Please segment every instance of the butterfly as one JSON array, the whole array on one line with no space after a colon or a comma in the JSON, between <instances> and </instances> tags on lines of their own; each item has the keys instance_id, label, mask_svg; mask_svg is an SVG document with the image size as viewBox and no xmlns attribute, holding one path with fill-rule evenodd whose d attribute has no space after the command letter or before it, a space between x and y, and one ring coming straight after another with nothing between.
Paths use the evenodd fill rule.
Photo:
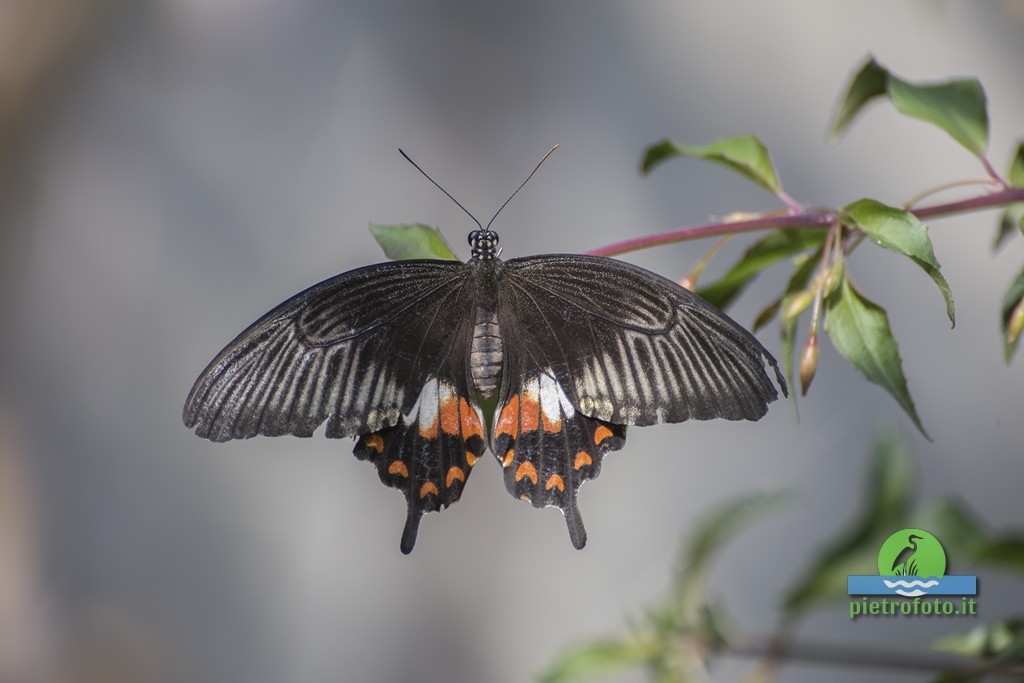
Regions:
<instances>
[{"instance_id":1,"label":"butterfly","mask_svg":"<svg viewBox=\"0 0 1024 683\"><path fill-rule=\"evenodd\" d=\"M500 260L497 232L479 225L467 236L472 255L467 262L423 259L393 261L356 269L323 281L285 301L248 327L220 352L196 380L183 410L184 423L201 437L216 441L288 434L308 438L325 422L327 438L355 437L354 456L373 463L383 484L401 490L408 504L400 548L407 555L413 548L422 514L451 506L459 499L476 464L488 448L499 461L508 493L537 507L555 506L563 512L574 548L586 544L586 533L576 501L581 484L598 476L605 454L623 448L627 427L717 418L759 420L779 395L765 368L770 365L784 394L788 390L774 358L750 333L708 302L670 280L629 263L602 257L558 253Z\"/></svg>"}]
</instances>

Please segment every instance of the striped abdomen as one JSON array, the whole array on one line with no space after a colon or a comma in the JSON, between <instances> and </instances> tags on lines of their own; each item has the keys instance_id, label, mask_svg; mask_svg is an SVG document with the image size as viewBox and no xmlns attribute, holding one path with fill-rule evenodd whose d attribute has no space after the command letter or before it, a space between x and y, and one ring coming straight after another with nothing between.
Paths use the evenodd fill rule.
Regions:
<instances>
[{"instance_id":1,"label":"striped abdomen","mask_svg":"<svg viewBox=\"0 0 1024 683\"><path fill-rule=\"evenodd\" d=\"M470 357L471 375L477 389L484 398L490 397L496 390L503 360L503 344L500 334L496 311L483 308L479 310L474 329Z\"/></svg>"}]
</instances>

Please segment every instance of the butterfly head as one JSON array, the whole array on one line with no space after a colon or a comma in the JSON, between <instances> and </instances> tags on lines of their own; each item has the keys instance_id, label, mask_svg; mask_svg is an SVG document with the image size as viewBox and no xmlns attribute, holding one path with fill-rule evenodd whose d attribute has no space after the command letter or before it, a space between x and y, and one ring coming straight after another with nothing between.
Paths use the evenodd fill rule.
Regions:
<instances>
[{"instance_id":1,"label":"butterfly head","mask_svg":"<svg viewBox=\"0 0 1024 683\"><path fill-rule=\"evenodd\" d=\"M471 257L475 260L493 260L498 255L498 246L499 238L498 233L489 229L472 230L468 236L468 241L471 248Z\"/></svg>"}]
</instances>

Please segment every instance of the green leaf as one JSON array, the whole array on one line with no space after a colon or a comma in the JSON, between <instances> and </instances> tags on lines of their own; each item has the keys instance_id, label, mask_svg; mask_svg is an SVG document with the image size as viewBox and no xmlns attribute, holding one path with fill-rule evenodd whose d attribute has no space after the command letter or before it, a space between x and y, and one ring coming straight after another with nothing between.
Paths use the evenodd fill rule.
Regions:
<instances>
[{"instance_id":1,"label":"green leaf","mask_svg":"<svg viewBox=\"0 0 1024 683\"><path fill-rule=\"evenodd\" d=\"M1022 299L1024 299L1024 270L1022 270L1011 284L1004 296L1001 315L1005 362L1009 363L1012 359L1024 334L1019 334L1011 340L1010 327L1014 317L1014 313L1021 304Z\"/></svg>"},{"instance_id":2,"label":"green leaf","mask_svg":"<svg viewBox=\"0 0 1024 683\"><path fill-rule=\"evenodd\" d=\"M1020 620L1008 620L978 626L964 633L945 636L933 641L932 648L966 657L989 659L997 658L1006 659L1024 654L1024 623Z\"/></svg>"},{"instance_id":3,"label":"green leaf","mask_svg":"<svg viewBox=\"0 0 1024 683\"><path fill-rule=\"evenodd\" d=\"M886 95L888 82L889 72L875 61L873 57L869 57L868 61L855 76L839 108L830 132L831 138L836 138L842 135L849 126L856 114L875 98Z\"/></svg>"},{"instance_id":4,"label":"green leaf","mask_svg":"<svg viewBox=\"0 0 1024 683\"><path fill-rule=\"evenodd\" d=\"M687 547L684 554L685 569L680 573L676 586L675 597L678 618L676 623L690 621L699 616L707 590L706 585L711 563L720 548L733 536L750 522L760 518L767 512L789 498L789 494L777 493L755 493L729 503L702 521Z\"/></svg>"},{"instance_id":5,"label":"green leaf","mask_svg":"<svg viewBox=\"0 0 1024 683\"><path fill-rule=\"evenodd\" d=\"M562 656L539 677L540 683L559 683L566 681L591 679L597 676L609 675L650 661L659 654L661 647L656 640L644 638L623 638L619 639L604 639L581 645Z\"/></svg>"},{"instance_id":6,"label":"green leaf","mask_svg":"<svg viewBox=\"0 0 1024 683\"><path fill-rule=\"evenodd\" d=\"M803 578L786 595L784 608L793 615L818 604L847 598L847 577L852 574L871 574L876 571L878 550L881 544L893 531L904 527L909 516L915 489L913 460L906 444L897 429L880 434L875 443L872 462L863 498L866 502L853 523L826 546L804 573Z\"/></svg>"},{"instance_id":7,"label":"green leaf","mask_svg":"<svg viewBox=\"0 0 1024 683\"><path fill-rule=\"evenodd\" d=\"M931 503L915 517L914 528L927 529L939 539L949 555L953 556L958 564L975 562L979 551L984 546L987 532L983 524L961 499L950 497Z\"/></svg>"},{"instance_id":8,"label":"green leaf","mask_svg":"<svg viewBox=\"0 0 1024 683\"><path fill-rule=\"evenodd\" d=\"M1006 537L992 538L979 549L977 559L978 563L1024 574L1024 537Z\"/></svg>"},{"instance_id":9,"label":"green leaf","mask_svg":"<svg viewBox=\"0 0 1024 683\"><path fill-rule=\"evenodd\" d=\"M872 199L862 199L846 207L846 212L854 221L857 227L864 231L870 239L882 247L907 256L930 276L938 287L945 301L947 314L952 326L955 326L955 307L950 287L940 271L940 267L934 253L927 226L909 211L889 206Z\"/></svg>"},{"instance_id":10,"label":"green leaf","mask_svg":"<svg viewBox=\"0 0 1024 683\"><path fill-rule=\"evenodd\" d=\"M826 330L838 351L868 380L882 387L892 395L925 437L930 440L921 423L908 390L896 341L892 333L886 311L857 292L844 274L841 284L828 299L828 313L825 319Z\"/></svg>"},{"instance_id":11,"label":"green leaf","mask_svg":"<svg viewBox=\"0 0 1024 683\"><path fill-rule=\"evenodd\" d=\"M877 63L874 58L870 58L855 76L839 107L831 132L833 138L843 134L857 114L871 101L885 95L900 113L937 125L978 157L984 156L988 143L988 121L986 97L980 82L974 78L956 79L941 83L917 84L899 78Z\"/></svg>"},{"instance_id":12,"label":"green leaf","mask_svg":"<svg viewBox=\"0 0 1024 683\"><path fill-rule=\"evenodd\" d=\"M1009 169L1007 179L1010 185L1014 187L1024 187L1024 141L1018 145Z\"/></svg>"},{"instance_id":13,"label":"green leaf","mask_svg":"<svg viewBox=\"0 0 1024 683\"><path fill-rule=\"evenodd\" d=\"M419 259L459 260L438 230L433 227L420 224L404 225L383 225L370 223L369 230L383 250L386 256L392 260Z\"/></svg>"},{"instance_id":14,"label":"green leaf","mask_svg":"<svg viewBox=\"0 0 1024 683\"><path fill-rule=\"evenodd\" d=\"M1000 225L993 247L998 250L1009 236L1018 230L1024 235L1024 202L1019 202L1008 205L1001 216ZM1024 187L1024 143L1020 143L1017 148L1008 171L1007 180L1012 187Z\"/></svg>"},{"instance_id":15,"label":"green leaf","mask_svg":"<svg viewBox=\"0 0 1024 683\"><path fill-rule=\"evenodd\" d=\"M890 74L888 80L888 94L895 108L903 114L929 122L943 129L958 142L977 156L984 157L988 144L988 119L985 93L979 81L972 78L952 80L944 83L920 85L908 83Z\"/></svg>"},{"instance_id":16,"label":"green leaf","mask_svg":"<svg viewBox=\"0 0 1024 683\"><path fill-rule=\"evenodd\" d=\"M791 256L822 245L827 232L823 230L780 230L770 234L751 245L725 275L714 283L698 289L697 294L719 308L726 308L762 270Z\"/></svg>"},{"instance_id":17,"label":"green leaf","mask_svg":"<svg viewBox=\"0 0 1024 683\"><path fill-rule=\"evenodd\" d=\"M916 528L927 529L940 539L949 554L960 565L992 567L1024 574L1024 536L990 532L987 527L961 499L947 498L928 506L915 522Z\"/></svg>"},{"instance_id":18,"label":"green leaf","mask_svg":"<svg viewBox=\"0 0 1024 683\"><path fill-rule=\"evenodd\" d=\"M968 674L955 671L947 671L942 673L931 679L931 683L978 683L984 679L983 675Z\"/></svg>"},{"instance_id":19,"label":"green leaf","mask_svg":"<svg viewBox=\"0 0 1024 683\"><path fill-rule=\"evenodd\" d=\"M781 309L782 297L780 296L775 299L766 306L756 317L751 327L751 331L754 335L761 329L768 324L776 317Z\"/></svg>"},{"instance_id":20,"label":"green leaf","mask_svg":"<svg viewBox=\"0 0 1024 683\"><path fill-rule=\"evenodd\" d=\"M722 139L703 146L694 146L680 145L668 139L663 140L649 147L645 152L641 165L642 173L647 174L656 166L668 159L677 156L685 156L702 159L721 164L746 177L770 192L777 195L782 189L767 149L755 135L743 135L737 137Z\"/></svg>"},{"instance_id":21,"label":"green leaf","mask_svg":"<svg viewBox=\"0 0 1024 683\"><path fill-rule=\"evenodd\" d=\"M993 245L993 250L997 250L1001 248L1005 242L1010 236L1019 231L1024 235L1024 202L1019 202L1008 205L1002 213L1000 219L1000 224Z\"/></svg>"}]
</instances>

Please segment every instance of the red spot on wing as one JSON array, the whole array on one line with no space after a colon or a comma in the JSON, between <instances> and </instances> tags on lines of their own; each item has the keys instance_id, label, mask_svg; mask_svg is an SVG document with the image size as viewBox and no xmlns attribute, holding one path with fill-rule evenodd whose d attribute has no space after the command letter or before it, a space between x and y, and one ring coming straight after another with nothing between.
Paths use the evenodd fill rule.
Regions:
<instances>
[{"instance_id":1,"label":"red spot on wing","mask_svg":"<svg viewBox=\"0 0 1024 683\"><path fill-rule=\"evenodd\" d=\"M557 433L561 431L562 423L561 419L550 420L546 414L543 417L543 425L545 430L551 433Z\"/></svg>"},{"instance_id":2,"label":"red spot on wing","mask_svg":"<svg viewBox=\"0 0 1024 683\"><path fill-rule=\"evenodd\" d=\"M564 492L564 484L563 480L560 475L556 474L552 474L548 479L545 484L545 490L549 490L553 488L557 488L560 491Z\"/></svg>"},{"instance_id":3,"label":"red spot on wing","mask_svg":"<svg viewBox=\"0 0 1024 683\"><path fill-rule=\"evenodd\" d=\"M592 464L592 458L585 451L581 451L576 455L574 467L577 470L584 466Z\"/></svg>"},{"instance_id":4,"label":"red spot on wing","mask_svg":"<svg viewBox=\"0 0 1024 683\"><path fill-rule=\"evenodd\" d=\"M423 484L420 489L419 494L419 498L424 498L429 494L438 495L438 491L437 486L433 483L428 481Z\"/></svg>"},{"instance_id":5,"label":"red spot on wing","mask_svg":"<svg viewBox=\"0 0 1024 683\"><path fill-rule=\"evenodd\" d=\"M384 445L383 437L379 434L372 434L365 439L365 446L373 449L380 453L383 451Z\"/></svg>"},{"instance_id":6,"label":"red spot on wing","mask_svg":"<svg viewBox=\"0 0 1024 683\"><path fill-rule=\"evenodd\" d=\"M595 431L594 436L594 441L595 445L599 444L609 437L613 436L613 432L607 427L601 424Z\"/></svg>"},{"instance_id":7,"label":"red spot on wing","mask_svg":"<svg viewBox=\"0 0 1024 683\"><path fill-rule=\"evenodd\" d=\"M502 411L497 422L496 429L496 437L505 434L513 437L517 436L519 424L519 397L516 393L508 402Z\"/></svg>"},{"instance_id":8,"label":"red spot on wing","mask_svg":"<svg viewBox=\"0 0 1024 683\"><path fill-rule=\"evenodd\" d=\"M537 483L538 477L535 467L530 461L523 461L520 465L516 472L515 479L517 482L524 478L529 478L534 485Z\"/></svg>"},{"instance_id":9,"label":"red spot on wing","mask_svg":"<svg viewBox=\"0 0 1024 683\"><path fill-rule=\"evenodd\" d=\"M454 480L465 482L465 475L462 469L457 466L453 466L448 471L446 479L446 486L451 487Z\"/></svg>"},{"instance_id":10,"label":"red spot on wing","mask_svg":"<svg viewBox=\"0 0 1024 683\"><path fill-rule=\"evenodd\" d=\"M403 477L408 477L408 469L404 462L400 460L395 460L390 463L388 470L389 474L398 474Z\"/></svg>"},{"instance_id":11,"label":"red spot on wing","mask_svg":"<svg viewBox=\"0 0 1024 683\"><path fill-rule=\"evenodd\" d=\"M422 438L430 440L436 439L438 435L438 421L436 415L430 423L419 422L419 434Z\"/></svg>"},{"instance_id":12,"label":"red spot on wing","mask_svg":"<svg viewBox=\"0 0 1024 683\"><path fill-rule=\"evenodd\" d=\"M446 434L453 435L458 435L460 423L459 407L457 399L453 396L449 396L440 404L440 422L442 431Z\"/></svg>"},{"instance_id":13,"label":"red spot on wing","mask_svg":"<svg viewBox=\"0 0 1024 683\"><path fill-rule=\"evenodd\" d=\"M465 398L461 398L459 402L459 410L462 427L462 435L465 440L474 435L483 437L483 429L476 411L470 406Z\"/></svg>"},{"instance_id":14,"label":"red spot on wing","mask_svg":"<svg viewBox=\"0 0 1024 683\"><path fill-rule=\"evenodd\" d=\"M536 431L540 425L540 405L535 397L525 393L522 400L521 421L520 427L523 432Z\"/></svg>"}]
</instances>

